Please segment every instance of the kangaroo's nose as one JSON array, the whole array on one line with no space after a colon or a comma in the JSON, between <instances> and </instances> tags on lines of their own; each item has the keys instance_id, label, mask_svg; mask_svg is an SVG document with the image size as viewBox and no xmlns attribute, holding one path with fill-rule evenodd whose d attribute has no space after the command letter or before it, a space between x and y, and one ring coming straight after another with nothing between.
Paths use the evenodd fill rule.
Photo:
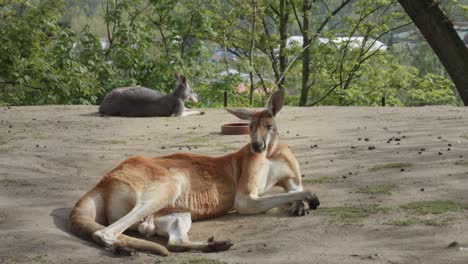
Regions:
<instances>
[{"instance_id":1,"label":"kangaroo's nose","mask_svg":"<svg viewBox=\"0 0 468 264\"><path fill-rule=\"evenodd\" d=\"M253 150L256 152L260 152L264 150L265 148L265 144L262 142L253 142L252 145Z\"/></svg>"}]
</instances>

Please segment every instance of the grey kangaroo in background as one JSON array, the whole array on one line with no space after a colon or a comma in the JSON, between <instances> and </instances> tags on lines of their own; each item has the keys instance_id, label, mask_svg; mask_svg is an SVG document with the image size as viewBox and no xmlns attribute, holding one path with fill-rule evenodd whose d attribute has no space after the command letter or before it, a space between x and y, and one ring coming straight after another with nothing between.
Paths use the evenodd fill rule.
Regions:
<instances>
[{"instance_id":1,"label":"grey kangaroo in background","mask_svg":"<svg viewBox=\"0 0 468 264\"><path fill-rule=\"evenodd\" d=\"M185 108L184 103L186 101L198 102L198 96L189 85L185 76L176 73L175 77L178 83L176 88L171 94L163 94L157 91L147 88L139 86L117 88L108 93L104 98L99 108L99 113L106 115L132 117L177 116L184 116L200 114L200 112L191 110Z\"/></svg>"}]
</instances>

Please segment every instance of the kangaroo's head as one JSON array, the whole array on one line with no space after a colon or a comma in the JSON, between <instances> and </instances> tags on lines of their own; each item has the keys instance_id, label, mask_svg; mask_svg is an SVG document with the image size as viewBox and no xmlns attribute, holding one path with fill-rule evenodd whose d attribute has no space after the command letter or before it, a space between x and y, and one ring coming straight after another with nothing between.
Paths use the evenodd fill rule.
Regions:
<instances>
[{"instance_id":1,"label":"kangaroo's head","mask_svg":"<svg viewBox=\"0 0 468 264\"><path fill-rule=\"evenodd\" d=\"M177 81L177 86L174 92L175 95L180 98L184 101L190 101L196 103L198 102L198 96L192 88L188 83L186 78L184 75L180 75L176 72L175 77Z\"/></svg>"},{"instance_id":2,"label":"kangaroo's head","mask_svg":"<svg viewBox=\"0 0 468 264\"><path fill-rule=\"evenodd\" d=\"M266 109L262 111L255 111L244 109L226 109L228 111L241 119L250 120L250 125L251 151L253 152L260 153L266 151L270 153L275 149L278 142L278 131L275 119L276 114L280 111L284 104L284 90L280 89L271 96L268 102Z\"/></svg>"}]
</instances>

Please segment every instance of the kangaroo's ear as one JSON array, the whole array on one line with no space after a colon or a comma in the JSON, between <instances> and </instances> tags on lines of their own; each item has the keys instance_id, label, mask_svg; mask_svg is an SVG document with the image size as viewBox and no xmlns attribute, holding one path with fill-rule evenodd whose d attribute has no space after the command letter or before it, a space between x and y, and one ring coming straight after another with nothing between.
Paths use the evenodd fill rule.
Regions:
<instances>
[{"instance_id":1,"label":"kangaroo's ear","mask_svg":"<svg viewBox=\"0 0 468 264\"><path fill-rule=\"evenodd\" d=\"M179 77L179 81L183 84L186 85L187 81L185 76L184 75L180 75Z\"/></svg>"},{"instance_id":2,"label":"kangaroo's ear","mask_svg":"<svg viewBox=\"0 0 468 264\"><path fill-rule=\"evenodd\" d=\"M254 112L250 110L244 109L230 109L226 108L227 111L239 118L245 120L249 120L252 116Z\"/></svg>"},{"instance_id":3,"label":"kangaroo's ear","mask_svg":"<svg viewBox=\"0 0 468 264\"><path fill-rule=\"evenodd\" d=\"M281 110L284 104L285 98L285 94L284 89L279 89L279 90L272 94L268 102L267 106L267 110L274 116Z\"/></svg>"}]
</instances>

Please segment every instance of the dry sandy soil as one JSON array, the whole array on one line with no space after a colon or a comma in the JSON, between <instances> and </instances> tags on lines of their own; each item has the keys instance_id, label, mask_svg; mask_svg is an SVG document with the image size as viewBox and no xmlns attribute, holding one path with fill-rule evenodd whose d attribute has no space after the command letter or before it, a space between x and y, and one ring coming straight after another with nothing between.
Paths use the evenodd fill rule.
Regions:
<instances>
[{"instance_id":1,"label":"dry sandy soil","mask_svg":"<svg viewBox=\"0 0 468 264\"><path fill-rule=\"evenodd\" d=\"M238 120L222 110L206 110L206 115L181 118L129 118L101 117L95 113L97 107L79 106L45 106L41 107L16 107L0 109L0 263L277 263L468 263L468 108L436 107L408 108L364 108L344 107L286 108L277 116L282 142L290 145L302 166L304 188L314 190L321 200L321 208L303 217L290 217L280 208L261 215L243 216L233 213L221 218L194 223L190 235L193 240L204 240L213 235L218 239L230 239L235 243L231 250L220 253L173 253L167 258L141 253L126 258L118 257L88 241L77 238L68 231L68 216L70 209L81 195L97 183L102 175L123 160L133 155L159 156L181 151L217 155L236 150L248 142L248 136L225 136L218 133L221 123ZM454 241L460 243L452 247L447 246Z\"/></svg>"}]
</instances>

